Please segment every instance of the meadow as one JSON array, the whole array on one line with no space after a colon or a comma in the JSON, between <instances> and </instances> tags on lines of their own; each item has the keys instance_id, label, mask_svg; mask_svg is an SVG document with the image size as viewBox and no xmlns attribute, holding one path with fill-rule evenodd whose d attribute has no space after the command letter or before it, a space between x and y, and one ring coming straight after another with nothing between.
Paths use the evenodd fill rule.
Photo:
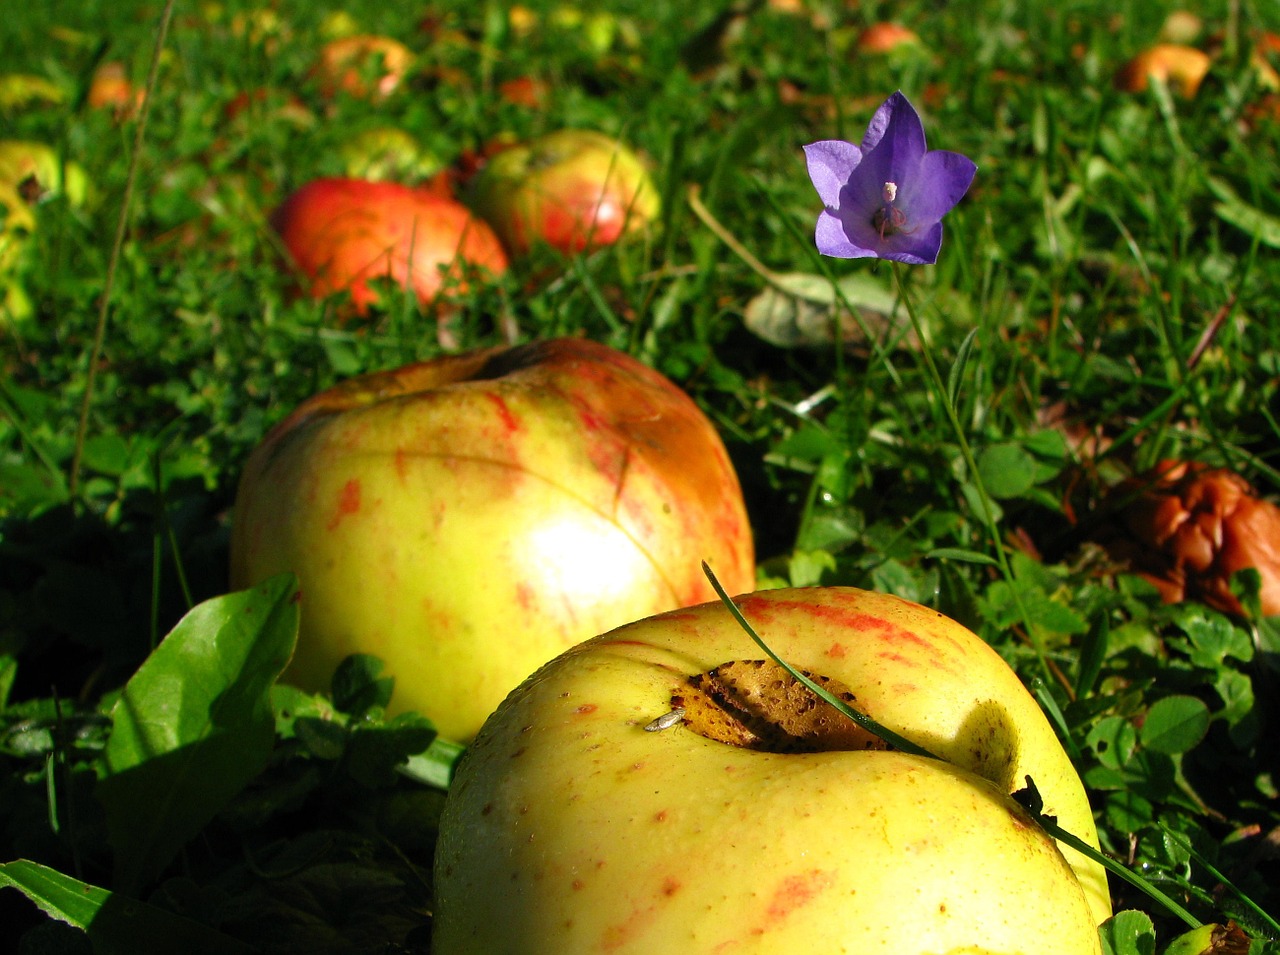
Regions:
<instances>
[{"instance_id":1,"label":"meadow","mask_svg":"<svg viewBox=\"0 0 1280 955\"><path fill-rule=\"evenodd\" d=\"M738 470L756 540L759 586L849 585L900 595L955 617L996 648L1038 698L1089 790L1104 852L1181 907L1182 915L1120 878L1103 947L1116 955L1162 952L1195 922L1236 925L1212 952L1280 952L1280 745L1276 745L1280 639L1267 587L1280 587L1280 524L1267 509L1280 492L1280 265L1280 19L1264 2L1211 0L1188 14L1161 0L927 3L738 0L734 4L348 1L339 12L299 1L10 3L0 30L0 140L44 142L58 159L37 190L0 196L0 792L0 910L13 952L125 951L139 937L199 951L429 952L434 830L454 756L423 720L383 719L376 672L271 713L261 773L239 780L237 741L202 755L193 780L145 765L113 789L98 782L122 688L189 609L228 594L228 544L237 479L264 432L310 394L354 375L471 348L563 336L583 336L627 352L679 383L714 422ZM368 313L352 318L342 297L304 297L267 218L290 192L315 178L350 173L359 134L391 126L409 134L418 151L389 176L464 185L489 144L571 127L604 131L647 157L662 203L655 222L615 244L570 255L540 247L441 310L391 288ZM812 237L822 204L806 171L805 144L860 139L878 106L900 89L921 113L930 148L965 154L978 166L971 188L947 215L936 265L821 256ZM381 99L324 90L314 71L322 44L344 32L393 36L415 55L403 84ZM1190 90L1178 74L1131 89L1126 64L1155 44L1173 42L1203 52L1208 71ZM95 105L93 76L113 62L147 99ZM868 26L906 25L916 40L879 52L861 43ZM1188 545L1152 516L1173 510L1205 531ZM1181 485L1158 476L1169 461L1195 462ZM227 106L252 90L270 91L239 114ZM1223 568L1224 541L1250 557ZM164 691L131 685L140 706Z\"/></svg>"}]
</instances>

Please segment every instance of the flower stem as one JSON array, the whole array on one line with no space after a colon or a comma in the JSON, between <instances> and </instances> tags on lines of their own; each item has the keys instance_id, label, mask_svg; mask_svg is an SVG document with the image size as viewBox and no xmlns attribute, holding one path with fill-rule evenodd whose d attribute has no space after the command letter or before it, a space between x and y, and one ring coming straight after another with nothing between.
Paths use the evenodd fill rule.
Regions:
<instances>
[{"instance_id":1,"label":"flower stem","mask_svg":"<svg viewBox=\"0 0 1280 955\"><path fill-rule=\"evenodd\" d=\"M900 298L907 312L920 347L928 373L931 387L943 407L961 452L967 472L977 492L981 507L981 515L990 536L999 568L1010 588L1017 610L1037 658L1048 680L1052 682L1055 676L1048 664L1042 640L1033 626L1002 542L992 500L985 486L963 428L932 354L931 348L904 280L901 263L894 261L892 267Z\"/></svg>"}]
</instances>

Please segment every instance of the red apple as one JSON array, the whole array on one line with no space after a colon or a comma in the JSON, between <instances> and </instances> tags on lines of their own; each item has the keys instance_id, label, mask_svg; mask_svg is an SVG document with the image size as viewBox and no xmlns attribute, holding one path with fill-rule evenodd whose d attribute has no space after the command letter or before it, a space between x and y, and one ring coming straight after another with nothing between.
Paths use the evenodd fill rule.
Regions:
<instances>
[{"instance_id":1,"label":"red apple","mask_svg":"<svg viewBox=\"0 0 1280 955\"><path fill-rule=\"evenodd\" d=\"M383 99L400 86L413 61L413 54L405 45L389 37L373 35L339 36L324 45L314 72L319 81L324 96L331 97L341 90L355 97L367 99Z\"/></svg>"},{"instance_id":2,"label":"red apple","mask_svg":"<svg viewBox=\"0 0 1280 955\"><path fill-rule=\"evenodd\" d=\"M623 353L586 340L560 339L458 355L356 378L309 399L272 430L249 458L239 487L231 540L231 578L238 588L290 569L299 575L303 605L299 646L286 678L314 691L326 688L339 661L355 651L379 656L397 680L393 707L423 712L450 739L469 740L501 699L534 669L571 645L626 622L712 597L699 563L707 558L730 587L748 590L754 582L753 543L737 478L715 429L688 396L666 378Z\"/></svg>"},{"instance_id":3,"label":"red apple","mask_svg":"<svg viewBox=\"0 0 1280 955\"><path fill-rule=\"evenodd\" d=\"M643 228L659 215L659 198L645 164L634 151L604 134L586 130L562 130L504 150L491 157L472 183L472 207L492 225L512 255L526 253L540 241L566 253L617 242L627 231Z\"/></svg>"},{"instance_id":4,"label":"red apple","mask_svg":"<svg viewBox=\"0 0 1280 955\"><path fill-rule=\"evenodd\" d=\"M431 190L413 188L396 183L344 178L326 178L312 181L292 194L272 215L271 222L297 266L310 282L310 294L317 299L342 291L349 292L357 313L364 314L379 298L368 282L386 276L403 287L410 287L423 305L434 302L442 291L466 292L468 268L477 267L498 275L508 267L504 250L488 225L473 216L464 206Z\"/></svg>"},{"instance_id":5,"label":"red apple","mask_svg":"<svg viewBox=\"0 0 1280 955\"><path fill-rule=\"evenodd\" d=\"M920 37L912 30L899 24L890 22L880 22L868 26L858 37L855 43L856 50L863 54L887 54L904 47L919 47L921 43Z\"/></svg>"}]
</instances>

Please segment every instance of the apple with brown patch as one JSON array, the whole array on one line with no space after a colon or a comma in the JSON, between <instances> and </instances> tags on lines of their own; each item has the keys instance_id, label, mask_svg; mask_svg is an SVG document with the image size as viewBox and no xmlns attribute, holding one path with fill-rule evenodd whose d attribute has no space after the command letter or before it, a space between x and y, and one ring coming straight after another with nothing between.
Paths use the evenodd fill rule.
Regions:
<instances>
[{"instance_id":1,"label":"apple with brown patch","mask_svg":"<svg viewBox=\"0 0 1280 955\"><path fill-rule=\"evenodd\" d=\"M933 610L901 599L847 587L763 591L735 599L739 609L777 654L871 718L940 759L890 749L766 659L719 601L629 624L571 649L532 675L490 718L460 763L439 825L432 952L436 955L532 955L543 952L804 955L815 952L910 955L948 953L1098 955L1098 925L1112 914L1104 870L1084 856L1059 846L1011 796L1029 774L1060 825L1096 847L1094 820L1082 783L1038 705L998 654L973 633Z\"/></svg>"},{"instance_id":2,"label":"apple with brown patch","mask_svg":"<svg viewBox=\"0 0 1280 955\"><path fill-rule=\"evenodd\" d=\"M299 575L303 605L298 651L285 678L312 690L325 689L340 660L355 651L380 656L397 682L392 706L424 713L448 739L468 740L508 692L537 667L578 641L650 614L703 601L712 594L698 562L711 558L733 586L746 590L755 581L752 537L735 471L714 428L688 395L653 369L607 346L579 339L560 339L452 356L353 379L307 400L272 430L246 462L236 502L231 544L231 577L237 589L290 569Z\"/></svg>"}]
</instances>

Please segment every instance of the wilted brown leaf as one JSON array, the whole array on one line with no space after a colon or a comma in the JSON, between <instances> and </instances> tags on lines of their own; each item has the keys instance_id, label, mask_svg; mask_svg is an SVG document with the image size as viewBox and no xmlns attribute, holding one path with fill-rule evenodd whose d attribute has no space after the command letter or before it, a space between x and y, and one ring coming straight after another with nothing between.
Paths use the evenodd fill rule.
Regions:
<instances>
[{"instance_id":1,"label":"wilted brown leaf","mask_svg":"<svg viewBox=\"0 0 1280 955\"><path fill-rule=\"evenodd\" d=\"M1264 615L1280 614L1280 507L1256 496L1247 481L1229 469L1212 469L1194 462L1163 462L1152 475L1122 482L1110 495L1120 517L1115 537L1104 541L1112 556L1128 561L1135 570L1154 583L1168 603L1194 598L1227 612L1242 613L1241 605L1231 591L1231 575L1251 566L1261 574L1261 602Z\"/></svg>"},{"instance_id":2,"label":"wilted brown leaf","mask_svg":"<svg viewBox=\"0 0 1280 955\"><path fill-rule=\"evenodd\" d=\"M739 746L771 752L808 752L842 750L887 749L888 745L825 702L776 663L766 660L732 661L689 678L687 685L672 695L672 706L684 708L684 725L704 737ZM844 702L852 704L855 696L842 681L801 670L804 675Z\"/></svg>"}]
</instances>

